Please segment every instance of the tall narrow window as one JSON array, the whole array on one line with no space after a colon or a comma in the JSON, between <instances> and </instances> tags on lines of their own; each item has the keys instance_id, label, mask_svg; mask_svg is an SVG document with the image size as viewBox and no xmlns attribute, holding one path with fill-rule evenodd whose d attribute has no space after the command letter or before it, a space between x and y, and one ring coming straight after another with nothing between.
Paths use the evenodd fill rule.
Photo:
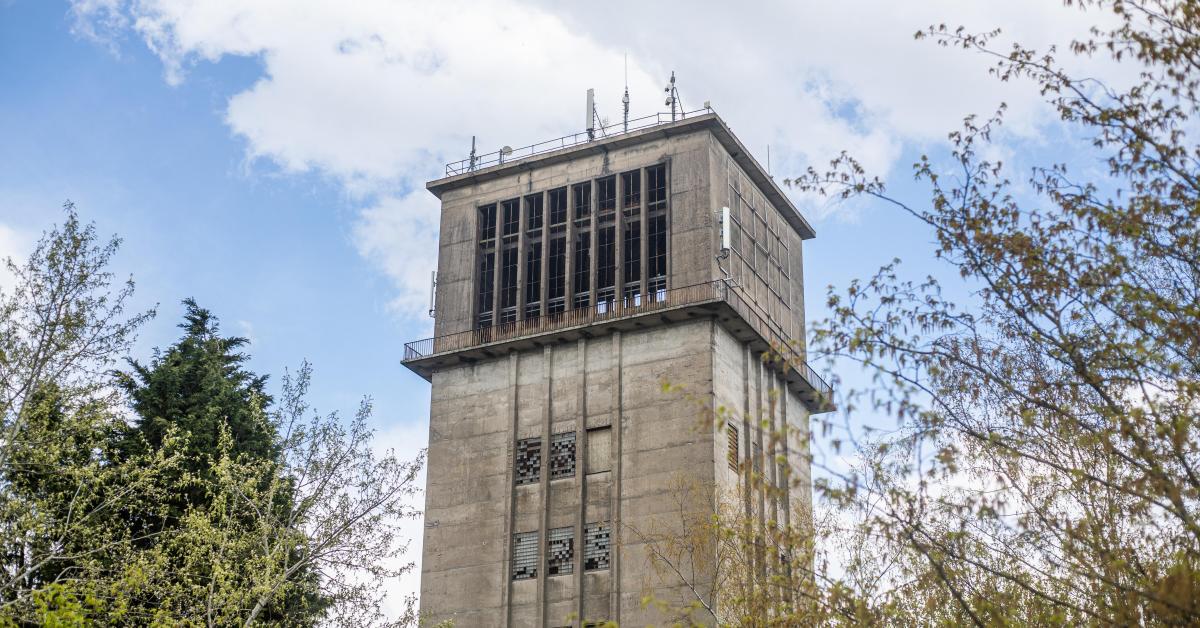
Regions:
<instances>
[{"instance_id":1,"label":"tall narrow window","mask_svg":"<svg viewBox=\"0 0 1200 628\"><path fill-rule=\"evenodd\" d=\"M575 293L573 307L577 309L589 307L590 273L591 252L590 248L591 242L591 232L582 232L576 234L574 268L574 287Z\"/></svg>"},{"instance_id":2,"label":"tall narrow window","mask_svg":"<svg viewBox=\"0 0 1200 628\"><path fill-rule=\"evenodd\" d=\"M666 170L665 165L659 165L650 167L646 169L647 176L646 189L648 210L653 211L666 209Z\"/></svg>"},{"instance_id":3,"label":"tall narrow window","mask_svg":"<svg viewBox=\"0 0 1200 628\"><path fill-rule=\"evenodd\" d=\"M558 225L566 222L567 216L567 189L564 187L548 191L549 207L549 221L551 225Z\"/></svg>"},{"instance_id":4,"label":"tall narrow window","mask_svg":"<svg viewBox=\"0 0 1200 628\"><path fill-rule=\"evenodd\" d=\"M667 267L666 241L667 219L663 214L651 215L648 220L647 264L648 290L647 297L656 301L665 299Z\"/></svg>"},{"instance_id":5,"label":"tall narrow window","mask_svg":"<svg viewBox=\"0 0 1200 628\"><path fill-rule=\"evenodd\" d=\"M519 212L520 204L518 199L513 199L502 202L503 224L503 229L502 234L505 236L516 235L519 229Z\"/></svg>"},{"instance_id":6,"label":"tall narrow window","mask_svg":"<svg viewBox=\"0 0 1200 628\"><path fill-rule=\"evenodd\" d=\"M565 310L566 275L566 237L555 237L549 241L547 300L547 314L560 313Z\"/></svg>"},{"instance_id":7,"label":"tall narrow window","mask_svg":"<svg viewBox=\"0 0 1200 628\"><path fill-rule=\"evenodd\" d=\"M586 182L572 186L573 192L573 197L574 217L577 219L590 216L591 210L590 204L591 200L591 187L590 183Z\"/></svg>"},{"instance_id":8,"label":"tall narrow window","mask_svg":"<svg viewBox=\"0 0 1200 628\"><path fill-rule=\"evenodd\" d=\"M526 217L526 228L527 232L539 232L543 225L543 198L542 194L534 194L525 197Z\"/></svg>"},{"instance_id":9,"label":"tall narrow window","mask_svg":"<svg viewBox=\"0 0 1200 628\"><path fill-rule=\"evenodd\" d=\"M490 204L479 208L479 238L482 243L490 240L494 240L496 236L496 204Z\"/></svg>"},{"instance_id":10,"label":"tall narrow window","mask_svg":"<svg viewBox=\"0 0 1200 628\"><path fill-rule=\"evenodd\" d=\"M525 282L525 319L537 318L540 314L542 247L541 242L533 242L528 245L526 257Z\"/></svg>"},{"instance_id":11,"label":"tall narrow window","mask_svg":"<svg viewBox=\"0 0 1200 628\"><path fill-rule=\"evenodd\" d=\"M541 437L533 437L518 440L516 445L515 458L515 484L519 485L535 483L540 480L541 454Z\"/></svg>"},{"instance_id":12,"label":"tall narrow window","mask_svg":"<svg viewBox=\"0 0 1200 628\"><path fill-rule=\"evenodd\" d=\"M641 269L640 240L641 236L640 221L625 222L623 247L624 267L624 276L623 281L624 291L623 295L627 306L640 305L640 298L641 292L640 287Z\"/></svg>"},{"instance_id":13,"label":"tall narrow window","mask_svg":"<svg viewBox=\"0 0 1200 628\"><path fill-rule=\"evenodd\" d=\"M576 460L576 433L572 431L552 435L550 449L550 480L575 476Z\"/></svg>"},{"instance_id":14,"label":"tall narrow window","mask_svg":"<svg viewBox=\"0 0 1200 628\"><path fill-rule=\"evenodd\" d=\"M513 535L512 558L512 580L536 579L537 575L538 549L538 531L516 533Z\"/></svg>"},{"instance_id":15,"label":"tall narrow window","mask_svg":"<svg viewBox=\"0 0 1200 628\"><path fill-rule=\"evenodd\" d=\"M616 205L616 181L615 176L610 176L597 180L597 193L598 211L602 213L614 210Z\"/></svg>"},{"instance_id":16,"label":"tall narrow window","mask_svg":"<svg viewBox=\"0 0 1200 628\"><path fill-rule=\"evenodd\" d=\"M630 171L622 174L622 186L623 208L628 209L640 207L640 194L641 190L640 183L640 171Z\"/></svg>"},{"instance_id":17,"label":"tall narrow window","mask_svg":"<svg viewBox=\"0 0 1200 628\"><path fill-rule=\"evenodd\" d=\"M516 321L516 312L518 292L517 279L518 249L514 246L510 246L503 249L501 255L501 280L500 293L501 323Z\"/></svg>"},{"instance_id":18,"label":"tall narrow window","mask_svg":"<svg viewBox=\"0 0 1200 628\"><path fill-rule=\"evenodd\" d=\"M547 543L547 576L572 574L573 570L573 543L574 539L573 528L569 527L561 527L548 530Z\"/></svg>"},{"instance_id":19,"label":"tall narrow window","mask_svg":"<svg viewBox=\"0 0 1200 628\"><path fill-rule=\"evenodd\" d=\"M603 523L591 523L584 526L584 565L585 571L608 569L610 561L610 527Z\"/></svg>"},{"instance_id":20,"label":"tall narrow window","mask_svg":"<svg viewBox=\"0 0 1200 628\"><path fill-rule=\"evenodd\" d=\"M615 251L616 247L615 236L616 238L615 227L602 227L598 232L597 268L596 272L597 310L604 312L610 309L615 298L616 260Z\"/></svg>"},{"instance_id":21,"label":"tall narrow window","mask_svg":"<svg viewBox=\"0 0 1200 628\"><path fill-rule=\"evenodd\" d=\"M479 268L477 302L477 327L482 328L491 326L493 322L495 253L494 250L481 253Z\"/></svg>"}]
</instances>

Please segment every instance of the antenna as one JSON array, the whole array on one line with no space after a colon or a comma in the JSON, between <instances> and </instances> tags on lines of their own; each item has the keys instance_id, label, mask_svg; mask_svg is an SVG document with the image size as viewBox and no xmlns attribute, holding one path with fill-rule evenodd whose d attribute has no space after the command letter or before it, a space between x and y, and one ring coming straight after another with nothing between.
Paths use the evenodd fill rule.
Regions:
<instances>
[{"instance_id":1,"label":"antenna","mask_svg":"<svg viewBox=\"0 0 1200 628\"><path fill-rule=\"evenodd\" d=\"M663 89L668 95L664 104L671 107L671 118L673 122L676 120L676 108L678 105L680 112L680 117L685 117L683 110L682 104L676 84L675 73L672 71L668 85Z\"/></svg>"},{"instance_id":2,"label":"antenna","mask_svg":"<svg viewBox=\"0 0 1200 628\"><path fill-rule=\"evenodd\" d=\"M626 52L625 59L625 92L622 100L623 106L623 132L628 132L629 111L630 105L630 100L628 84L628 77L627 54Z\"/></svg>"},{"instance_id":3,"label":"antenna","mask_svg":"<svg viewBox=\"0 0 1200 628\"><path fill-rule=\"evenodd\" d=\"M472 145L470 154L469 159L469 171L474 171L477 162L476 151L476 137L472 135Z\"/></svg>"},{"instance_id":4,"label":"antenna","mask_svg":"<svg viewBox=\"0 0 1200 628\"><path fill-rule=\"evenodd\" d=\"M437 278L437 271L435 270L431 272L430 306L429 307L428 313L431 318L435 317L436 294Z\"/></svg>"},{"instance_id":5,"label":"antenna","mask_svg":"<svg viewBox=\"0 0 1200 628\"><path fill-rule=\"evenodd\" d=\"M594 89L590 87L587 91L586 102L586 128L589 142L595 139L595 126Z\"/></svg>"}]
</instances>

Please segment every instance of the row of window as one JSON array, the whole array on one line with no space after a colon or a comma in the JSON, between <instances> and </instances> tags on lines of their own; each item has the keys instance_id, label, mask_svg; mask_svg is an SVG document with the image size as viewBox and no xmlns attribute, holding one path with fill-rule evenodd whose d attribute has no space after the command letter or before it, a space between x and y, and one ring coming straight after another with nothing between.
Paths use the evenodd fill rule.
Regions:
<instances>
[{"instance_id":1,"label":"row of window","mask_svg":"<svg viewBox=\"0 0 1200 628\"><path fill-rule=\"evenodd\" d=\"M642 226L642 169L596 179L595 219L593 220L592 182L584 182L479 207L478 219L478 274L476 278L476 327L481 328L559 313L569 308L579 309L595 307L602 312L610 310L619 297L632 304L641 304L644 280L648 299L665 297L667 266L667 168L662 164L645 168L646 226ZM574 218L572 294L567 296L568 215ZM624 224L619 233L616 218L618 188ZM618 278L617 240L621 238L623 272ZM518 268L524 263L524 285L518 285ZM520 237L522 211L524 211L524 245ZM644 236L647 251L643 265L642 242Z\"/></svg>"},{"instance_id":2,"label":"row of window","mask_svg":"<svg viewBox=\"0 0 1200 628\"><path fill-rule=\"evenodd\" d=\"M574 529L570 527L548 529L546 553L546 572L550 576L573 574L575 568ZM608 569L610 565L610 527L604 523L599 522L586 524L583 531L583 571L592 571ZM539 532L535 531L516 533L512 536L512 580L537 579L538 573Z\"/></svg>"},{"instance_id":3,"label":"row of window","mask_svg":"<svg viewBox=\"0 0 1200 628\"><path fill-rule=\"evenodd\" d=\"M574 477L576 468L576 432L564 432L551 435L549 455L549 476L551 480ZM536 483L540 480L542 447L541 437L518 439L516 448L514 482L518 485Z\"/></svg>"}]
</instances>

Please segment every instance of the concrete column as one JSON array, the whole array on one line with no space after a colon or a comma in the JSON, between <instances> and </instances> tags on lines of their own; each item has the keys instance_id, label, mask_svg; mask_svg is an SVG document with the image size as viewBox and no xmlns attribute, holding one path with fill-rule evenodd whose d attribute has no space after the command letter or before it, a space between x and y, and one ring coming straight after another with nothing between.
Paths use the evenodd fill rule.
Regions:
<instances>
[{"instance_id":1,"label":"concrete column","mask_svg":"<svg viewBox=\"0 0 1200 628\"><path fill-rule=\"evenodd\" d=\"M612 497L610 531L610 605L610 619L620 622L621 590L621 553L623 546L621 510L623 451L622 445L624 426L623 416L622 347L622 332L618 330L613 332L612 343L612 385L613 399L612 434L613 438L612 449ZM618 196L618 214L620 211L620 197Z\"/></svg>"},{"instance_id":2,"label":"concrete column","mask_svg":"<svg viewBox=\"0 0 1200 628\"><path fill-rule=\"evenodd\" d=\"M576 430L576 453L577 461L576 468L575 489L577 504L577 512L573 535L574 539L574 580L576 595L574 612L580 624L583 620L583 602L585 598L584 583L584 542L583 538L587 507L586 477L589 471L587 467L587 454L588 448L586 422L588 414L587 395L587 338L580 338L577 342L577 359L579 366L579 406L580 410Z\"/></svg>"},{"instance_id":3,"label":"concrete column","mask_svg":"<svg viewBox=\"0 0 1200 628\"><path fill-rule=\"evenodd\" d=\"M550 448L552 413L552 372L553 350L551 344L543 347L543 372L542 383L544 388L542 416L541 449L539 492L538 574L537 601L537 625L545 626L547 598L546 589L549 576L547 546L548 548L550 481Z\"/></svg>"},{"instance_id":4,"label":"concrete column","mask_svg":"<svg viewBox=\"0 0 1200 628\"><path fill-rule=\"evenodd\" d=\"M504 528L504 558L501 568L501 575L504 585L501 602L505 612L503 625L507 627L512 625L511 595L512 591L512 541L515 523L516 509L515 462L518 421L518 382L519 352L511 352L508 359L509 382L508 406L510 425L507 452L506 486L510 492L506 505L506 514Z\"/></svg>"},{"instance_id":5,"label":"concrete column","mask_svg":"<svg viewBox=\"0 0 1200 628\"><path fill-rule=\"evenodd\" d=\"M674 287L673 275L672 246L672 239L674 231L673 224L673 208L672 175L671 160L667 159L664 165L664 169L666 180L666 194L667 198L666 213L666 227L667 231L666 238L666 287L668 291Z\"/></svg>"},{"instance_id":6,"label":"concrete column","mask_svg":"<svg viewBox=\"0 0 1200 628\"><path fill-rule=\"evenodd\" d=\"M549 192L544 190L541 194L542 199L543 225L541 233L541 261L539 289L539 315L544 316L547 311L548 289L548 265L550 236L549 213Z\"/></svg>"}]
</instances>

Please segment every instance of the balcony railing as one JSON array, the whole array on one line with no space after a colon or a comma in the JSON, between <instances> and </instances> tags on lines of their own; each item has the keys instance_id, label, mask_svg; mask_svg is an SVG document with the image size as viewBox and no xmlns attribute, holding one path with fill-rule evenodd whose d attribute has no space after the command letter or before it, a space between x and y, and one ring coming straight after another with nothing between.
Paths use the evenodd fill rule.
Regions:
<instances>
[{"instance_id":1,"label":"balcony railing","mask_svg":"<svg viewBox=\"0 0 1200 628\"><path fill-rule=\"evenodd\" d=\"M463 174L491 166L586 143L673 122L691 116L710 112L710 109L700 109L695 111L677 113L663 112L629 120L626 126L625 121L599 125L590 134L584 131L510 150L506 152L498 150L447 164L445 169L446 177Z\"/></svg>"},{"instance_id":2,"label":"balcony railing","mask_svg":"<svg viewBox=\"0 0 1200 628\"><path fill-rule=\"evenodd\" d=\"M413 361L444 353L459 351L531 336L639 316L656 311L695 305L724 302L770 344L773 350L801 374L819 395L831 400L832 389L803 359L790 342L774 329L762 313L739 294L740 290L723 281L713 281L612 301L600 302L595 307L573 309L558 313L410 342L405 345L404 362Z\"/></svg>"}]
</instances>

